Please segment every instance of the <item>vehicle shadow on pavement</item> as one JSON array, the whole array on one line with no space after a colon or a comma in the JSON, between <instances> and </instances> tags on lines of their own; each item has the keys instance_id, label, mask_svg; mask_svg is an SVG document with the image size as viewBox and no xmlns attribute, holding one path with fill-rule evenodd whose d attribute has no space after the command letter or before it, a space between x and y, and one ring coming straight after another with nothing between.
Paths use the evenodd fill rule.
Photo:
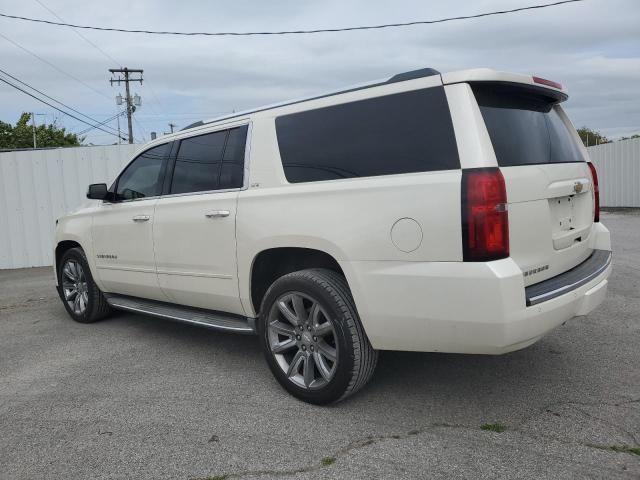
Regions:
<instances>
[{"instance_id":1,"label":"vehicle shadow on pavement","mask_svg":"<svg viewBox=\"0 0 640 480\"><path fill-rule=\"evenodd\" d=\"M581 387L589 384L588 376L594 371L589 359L572 352L572 346L562 341L562 326L558 332L523 350L499 356L385 351L380 352L377 369L370 383L358 395L337 405L348 409L357 408L374 400L379 409L385 405L392 407L401 402L406 409L412 405L419 408L441 404L466 409L483 410L497 413L502 407L507 408L509 415L526 411L567 398L567 385L573 385L570 398L590 394L585 389L581 394ZM212 368L223 368L226 374L244 379L250 378L257 388L266 388L271 395L281 396L283 402L300 403L281 390L271 377L265 362L256 336L232 334L139 315L120 313L106 321L112 327L135 331L137 336L154 351L163 351L167 362L172 362L170 350L185 364L210 364Z\"/></svg>"},{"instance_id":2,"label":"vehicle shadow on pavement","mask_svg":"<svg viewBox=\"0 0 640 480\"><path fill-rule=\"evenodd\" d=\"M525 463L535 465L551 449L562 452L556 459L567 469L577 468L571 459L586 452L595 458L579 468L634 468L635 457L606 449L634 445L640 411L631 401L637 393L636 343L633 336L621 336L624 320L611 309L618 303L608 301L598 313L568 323L525 350L499 356L398 352L380 352L378 367L370 383L353 397L327 408L310 405L291 397L271 376L255 336L229 334L145 316L121 312L106 320L87 325L71 321L60 303L51 299L6 310L4 379L11 390L9 410L18 421L6 425L13 438L26 438L35 445L47 444L54 438L57 446L33 461L33 471L61 461L88 476L87 452L98 452L101 471L142 472L138 478L152 478L151 472L164 468L181 478L204 478L212 474L266 471L285 475L300 469L330 474L332 461L351 478L399 478L398 469L407 468L422 472L425 460L435 467L444 458L456 465L471 449L492 465L507 451L509 459L528 455ZM303 462L295 445L315 445L318 438L331 441ZM122 451L133 452L140 463L120 465ZM92 446L82 457L69 454L68 444L80 449ZM504 433L482 429L486 426L504 426ZM41 438L41 424L55 429ZM21 457L13 457L16 468L23 468ZM613 318L619 331L611 331Z\"/></svg>"}]
</instances>

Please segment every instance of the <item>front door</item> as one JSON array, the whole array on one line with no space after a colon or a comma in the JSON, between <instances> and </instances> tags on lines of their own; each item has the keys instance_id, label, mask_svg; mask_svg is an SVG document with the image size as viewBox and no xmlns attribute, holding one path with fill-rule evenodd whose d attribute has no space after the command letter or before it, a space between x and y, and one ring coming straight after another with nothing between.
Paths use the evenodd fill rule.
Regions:
<instances>
[{"instance_id":1,"label":"front door","mask_svg":"<svg viewBox=\"0 0 640 480\"><path fill-rule=\"evenodd\" d=\"M98 212L94 214L92 232L97 272L104 288L108 292L160 300L167 300L159 287L155 270L153 239L154 211L161 190L166 161L170 144L165 144L149 149L138 156L130 163L116 180L114 191L115 199L111 202L104 202Z\"/></svg>"},{"instance_id":2,"label":"front door","mask_svg":"<svg viewBox=\"0 0 640 480\"><path fill-rule=\"evenodd\" d=\"M246 125L184 139L180 142L176 158L170 162L171 178L166 195L159 199L155 209L154 238L156 265L159 284L171 302L179 304L239 314L244 314L239 297L236 258L236 212L238 192L244 184L244 161L247 130Z\"/></svg>"}]
</instances>

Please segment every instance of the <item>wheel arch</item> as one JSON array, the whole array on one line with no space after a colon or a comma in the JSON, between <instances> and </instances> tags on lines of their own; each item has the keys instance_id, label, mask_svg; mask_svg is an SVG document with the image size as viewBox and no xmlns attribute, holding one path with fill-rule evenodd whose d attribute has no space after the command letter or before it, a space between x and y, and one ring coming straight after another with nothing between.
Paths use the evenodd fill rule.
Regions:
<instances>
[{"instance_id":1,"label":"wheel arch","mask_svg":"<svg viewBox=\"0 0 640 480\"><path fill-rule=\"evenodd\" d=\"M348 280L342 267L334 256L322 250L302 247L280 247L263 249L254 256L250 270L249 285L251 306L256 315L259 315L261 303L267 290L273 282L282 276L292 272L312 268L324 268L337 272Z\"/></svg>"},{"instance_id":2,"label":"wheel arch","mask_svg":"<svg viewBox=\"0 0 640 480\"><path fill-rule=\"evenodd\" d=\"M102 290L102 286L96 274L96 267L91 256L93 251L89 249L82 243L82 239L79 238L67 237L58 240L54 250L54 262L53 264L55 280L56 285L58 285L58 269L63 256L69 250L73 248L79 248L83 250L91 273L94 280Z\"/></svg>"},{"instance_id":3,"label":"wheel arch","mask_svg":"<svg viewBox=\"0 0 640 480\"><path fill-rule=\"evenodd\" d=\"M55 262L54 267L57 269L63 256L65 252L72 248L83 248L80 243L74 240L62 240L57 243L55 250Z\"/></svg>"}]
</instances>

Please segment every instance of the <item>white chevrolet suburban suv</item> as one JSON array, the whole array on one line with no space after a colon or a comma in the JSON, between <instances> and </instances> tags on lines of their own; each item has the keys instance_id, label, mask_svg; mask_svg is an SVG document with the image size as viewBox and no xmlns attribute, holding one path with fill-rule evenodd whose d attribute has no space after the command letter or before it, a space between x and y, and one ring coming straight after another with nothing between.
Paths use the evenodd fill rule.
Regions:
<instances>
[{"instance_id":1,"label":"white chevrolet suburban suv","mask_svg":"<svg viewBox=\"0 0 640 480\"><path fill-rule=\"evenodd\" d=\"M482 69L441 74L433 69L423 69L325 95L244 112L198 124L147 144L111 184L91 184L87 197L101 201L57 221L55 263L58 291L68 313L77 322L93 322L118 309L239 333L257 333L274 376L285 389L300 399L319 405L341 400L366 385L374 370L379 350L500 354L524 348L570 318L589 313L604 300L611 268L610 232L599 221L598 181L595 169L560 103L568 98L563 85L541 78Z\"/></svg>"}]
</instances>

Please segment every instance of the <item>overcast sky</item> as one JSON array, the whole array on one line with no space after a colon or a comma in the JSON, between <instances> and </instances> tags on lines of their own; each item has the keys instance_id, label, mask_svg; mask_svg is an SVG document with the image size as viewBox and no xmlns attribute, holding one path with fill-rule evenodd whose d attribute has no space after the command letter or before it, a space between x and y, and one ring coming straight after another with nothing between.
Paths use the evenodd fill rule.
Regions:
<instances>
[{"instance_id":1,"label":"overcast sky","mask_svg":"<svg viewBox=\"0 0 640 480\"><path fill-rule=\"evenodd\" d=\"M640 0L586 0L580 3L507 15L439 24L369 31L262 37L181 37L85 31L80 32L117 61L117 65L70 29L0 18L0 33L83 82L70 78L0 37L0 68L100 121L116 114L115 95L124 89L109 86L109 67L143 68L145 83L132 88L143 97L143 105L135 115L134 134L136 141L149 140L149 131L166 132L170 121L181 127L200 119L284 100L298 98L427 66L443 71L482 67L539 75L568 85L570 97L565 106L575 125L592 127L613 138L640 132ZM405 0L383 1L221 0L215 1L117 0L94 2L74 0L39 0L68 23L138 29L201 31L242 31L327 28L433 19L545 3L550 0L517 0L435 1ZM52 120L54 111L6 85L0 83L0 120L15 123L21 111L44 113L37 121ZM36 0L8 1L0 2L0 12L52 20L57 19ZM95 130L86 140L98 144L112 143L116 138ZM56 113L59 123L75 133L86 126Z\"/></svg>"}]
</instances>

